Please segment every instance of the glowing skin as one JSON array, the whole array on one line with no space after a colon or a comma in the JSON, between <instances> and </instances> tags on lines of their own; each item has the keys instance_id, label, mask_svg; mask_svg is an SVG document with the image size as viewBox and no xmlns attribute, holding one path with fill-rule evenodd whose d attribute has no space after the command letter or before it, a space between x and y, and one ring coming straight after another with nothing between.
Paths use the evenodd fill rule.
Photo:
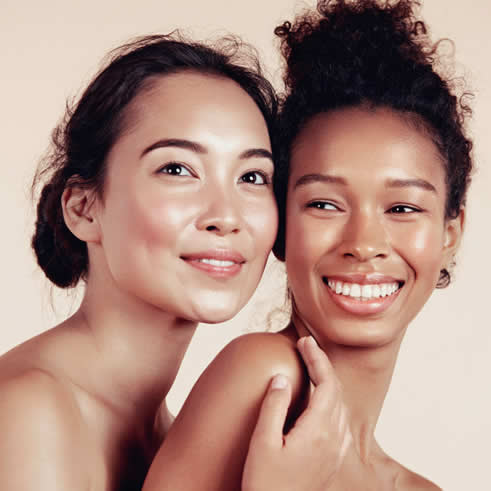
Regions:
<instances>
[{"instance_id":1,"label":"glowing skin","mask_svg":"<svg viewBox=\"0 0 491 491\"><path fill-rule=\"evenodd\" d=\"M150 89L140 94L134 101L129 113L133 123L124 131L110 152L103 200L95 203L97 220L100 225L101 237L97 244L90 244L91 260L103 266L119 289L130 298L151 304L178 317L212 323L229 319L239 311L251 296L261 277L277 228L277 213L271 185L273 169L268 131L261 112L247 93L231 80L188 72L156 79Z\"/></svg>"},{"instance_id":2,"label":"glowing skin","mask_svg":"<svg viewBox=\"0 0 491 491\"><path fill-rule=\"evenodd\" d=\"M446 191L444 168L436 147L430 138L399 115L389 110L345 109L313 117L302 130L293 147L288 193L286 244L286 262L289 280L298 315L325 347L329 342L354 346L380 346L400 339L407 325L420 310L434 289L441 269L449 263L456 237L453 220L445 220L444 211Z\"/></svg>"}]
</instances>

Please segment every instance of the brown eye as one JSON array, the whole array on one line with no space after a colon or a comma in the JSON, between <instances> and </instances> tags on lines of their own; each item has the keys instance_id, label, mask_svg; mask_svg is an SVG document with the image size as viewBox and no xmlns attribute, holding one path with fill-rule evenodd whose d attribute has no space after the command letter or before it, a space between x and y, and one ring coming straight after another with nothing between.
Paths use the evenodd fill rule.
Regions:
<instances>
[{"instance_id":1,"label":"brown eye","mask_svg":"<svg viewBox=\"0 0 491 491\"><path fill-rule=\"evenodd\" d=\"M401 214L416 213L421 212L421 210L415 207L407 205L395 205L388 210L389 213L396 214Z\"/></svg>"},{"instance_id":2,"label":"brown eye","mask_svg":"<svg viewBox=\"0 0 491 491\"><path fill-rule=\"evenodd\" d=\"M259 185L263 185L268 184L268 180L266 175L262 172L258 171L250 171L241 176L240 181L248 184Z\"/></svg>"},{"instance_id":3,"label":"brown eye","mask_svg":"<svg viewBox=\"0 0 491 491\"><path fill-rule=\"evenodd\" d=\"M162 173L174 176L192 176L191 172L187 169L187 167L182 164L176 163L169 163L160 169L159 172Z\"/></svg>"},{"instance_id":4,"label":"brown eye","mask_svg":"<svg viewBox=\"0 0 491 491\"><path fill-rule=\"evenodd\" d=\"M313 201L306 206L309 208L314 208L316 209L329 211L332 210L339 210L339 208L333 204L329 202L325 201Z\"/></svg>"}]
</instances>

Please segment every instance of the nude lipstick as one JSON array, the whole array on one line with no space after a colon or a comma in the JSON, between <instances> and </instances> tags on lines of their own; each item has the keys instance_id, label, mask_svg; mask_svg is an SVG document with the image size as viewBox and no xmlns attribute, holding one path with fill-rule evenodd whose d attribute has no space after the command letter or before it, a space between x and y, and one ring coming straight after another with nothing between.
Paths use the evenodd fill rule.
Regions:
<instances>
[{"instance_id":1,"label":"nude lipstick","mask_svg":"<svg viewBox=\"0 0 491 491\"><path fill-rule=\"evenodd\" d=\"M238 274L242 270L242 265L246 262L244 257L236 251L227 249L216 249L212 250L196 252L181 256L181 258L194 268L216 278L229 278Z\"/></svg>"},{"instance_id":2,"label":"nude lipstick","mask_svg":"<svg viewBox=\"0 0 491 491\"><path fill-rule=\"evenodd\" d=\"M389 308L398 296L404 284L405 283L392 277L378 274L366 275L357 275L348 275L324 276L323 281L327 288L329 294L333 301L337 306L350 313L357 315L366 315L377 314L382 312Z\"/></svg>"}]
</instances>

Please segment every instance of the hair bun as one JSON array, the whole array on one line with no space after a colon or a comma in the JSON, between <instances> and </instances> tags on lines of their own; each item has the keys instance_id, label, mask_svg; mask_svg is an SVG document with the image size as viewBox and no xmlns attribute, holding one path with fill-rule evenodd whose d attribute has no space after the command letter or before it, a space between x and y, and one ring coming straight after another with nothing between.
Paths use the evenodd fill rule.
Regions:
<instances>
[{"instance_id":1,"label":"hair bun","mask_svg":"<svg viewBox=\"0 0 491 491\"><path fill-rule=\"evenodd\" d=\"M32 240L32 247L35 253L38 264L44 272L48 279L61 288L75 286L87 268L87 251L86 244L74 236L66 226L60 203L63 187L52 184L46 184L42 190L37 207L37 217L34 234Z\"/></svg>"}]
</instances>

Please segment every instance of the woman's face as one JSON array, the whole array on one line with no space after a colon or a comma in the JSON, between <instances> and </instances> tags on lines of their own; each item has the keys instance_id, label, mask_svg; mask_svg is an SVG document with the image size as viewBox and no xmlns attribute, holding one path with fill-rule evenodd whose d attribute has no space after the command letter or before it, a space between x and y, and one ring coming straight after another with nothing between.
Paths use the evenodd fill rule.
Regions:
<instances>
[{"instance_id":1,"label":"woman's face","mask_svg":"<svg viewBox=\"0 0 491 491\"><path fill-rule=\"evenodd\" d=\"M129 109L126 127L108 155L103 199L96 203L101 242L93 255L101 257L115 285L127 294L181 318L210 323L223 321L235 315L250 298L260 279L277 230L277 212L272 190L273 165L267 126L257 105L241 87L229 79L186 72L156 79L151 88L138 95Z\"/></svg>"},{"instance_id":2,"label":"woman's face","mask_svg":"<svg viewBox=\"0 0 491 491\"><path fill-rule=\"evenodd\" d=\"M286 261L289 283L299 315L322 344L331 342L355 346L381 346L400 338L408 324L420 310L434 289L441 270L451 259L460 235L460 219L445 220L446 187L444 169L440 155L431 139L402 116L387 109L368 110L353 108L317 115L302 129L292 148L286 219Z\"/></svg>"}]
</instances>

